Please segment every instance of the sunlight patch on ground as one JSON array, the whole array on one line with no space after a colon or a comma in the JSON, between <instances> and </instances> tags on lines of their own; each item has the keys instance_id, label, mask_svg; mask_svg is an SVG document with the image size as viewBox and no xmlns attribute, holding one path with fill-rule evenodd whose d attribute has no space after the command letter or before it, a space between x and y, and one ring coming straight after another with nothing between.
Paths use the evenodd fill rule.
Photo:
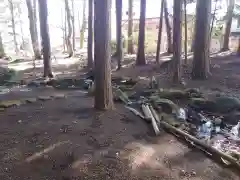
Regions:
<instances>
[{"instance_id":1,"label":"sunlight patch on ground","mask_svg":"<svg viewBox=\"0 0 240 180\"><path fill-rule=\"evenodd\" d=\"M64 65L69 66L75 64L80 61L81 61L80 58L75 57L71 58L58 57L57 56L55 60L55 57L53 57L52 60L52 64L53 66ZM33 68L33 61L30 61L26 62L22 62L14 64L8 64L8 68L15 69L13 70L20 71L28 69ZM35 66L36 68L40 68L43 67L43 60L38 60L36 61L35 62Z\"/></svg>"},{"instance_id":2,"label":"sunlight patch on ground","mask_svg":"<svg viewBox=\"0 0 240 180\"><path fill-rule=\"evenodd\" d=\"M59 142L52 145L47 148L46 148L43 150L34 154L31 156L25 159L27 160L24 161L28 162L32 162L32 161L42 157L44 155L52 151L56 148L62 146L62 145L70 143L70 141L62 141L64 142Z\"/></svg>"},{"instance_id":3,"label":"sunlight patch on ground","mask_svg":"<svg viewBox=\"0 0 240 180\"><path fill-rule=\"evenodd\" d=\"M129 160L130 164L128 165L130 166L132 170L136 170L142 165L146 163L148 164L151 159L152 156L154 155L155 151L151 146L139 143L130 143L132 144L128 144L124 149L129 149L130 146L131 152L129 154L124 152L120 152L120 154L124 154L123 158Z\"/></svg>"},{"instance_id":4,"label":"sunlight patch on ground","mask_svg":"<svg viewBox=\"0 0 240 180\"><path fill-rule=\"evenodd\" d=\"M85 154L87 155L82 155L84 156L80 159L74 162L71 166L72 168L77 170L81 172L85 172L85 174L88 170L88 167L87 166L92 163L93 159L92 161L92 157L93 156L89 155Z\"/></svg>"}]
</instances>

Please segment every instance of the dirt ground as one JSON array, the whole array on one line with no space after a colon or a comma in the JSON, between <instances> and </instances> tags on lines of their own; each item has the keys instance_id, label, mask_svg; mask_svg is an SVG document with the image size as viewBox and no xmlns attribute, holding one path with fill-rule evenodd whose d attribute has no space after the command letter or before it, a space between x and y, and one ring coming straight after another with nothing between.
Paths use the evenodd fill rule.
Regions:
<instances>
[{"instance_id":1,"label":"dirt ground","mask_svg":"<svg viewBox=\"0 0 240 180\"><path fill-rule=\"evenodd\" d=\"M93 108L93 98L85 96L82 92L76 91L66 92L67 98L34 103L8 109L4 112L0 112L0 179L7 180L64 180L87 179L111 179L128 180L133 179L190 180L240 180L238 173L220 165L208 158L203 153L191 148L182 143L173 136L162 131L161 135L157 137L154 136L150 126L124 108L122 105L116 104L116 110L105 112L96 112ZM222 92L238 96L239 92L240 64L239 58L233 57L219 58L212 60L212 64L217 64L212 70L213 76L207 81L191 81L186 78L187 86L192 87L199 87L210 92ZM114 75L137 76L145 77L148 75L155 74L156 69L156 65L149 65L145 67L135 67L125 68ZM171 85L165 75L160 72L159 74L163 88Z\"/></svg>"}]
</instances>

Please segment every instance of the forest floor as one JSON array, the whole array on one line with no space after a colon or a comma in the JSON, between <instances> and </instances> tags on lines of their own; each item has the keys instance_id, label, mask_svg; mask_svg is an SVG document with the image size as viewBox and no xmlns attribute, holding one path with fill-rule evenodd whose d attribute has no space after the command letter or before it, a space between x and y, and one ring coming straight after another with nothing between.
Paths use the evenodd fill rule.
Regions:
<instances>
[{"instance_id":1,"label":"forest floor","mask_svg":"<svg viewBox=\"0 0 240 180\"><path fill-rule=\"evenodd\" d=\"M150 126L134 115L126 109L121 104L116 104L116 109L108 112L98 112L93 109L93 98L87 96L81 91L57 91L50 88L36 90L29 92L21 92L9 95L0 95L0 100L4 99L26 97L56 93L64 93L66 98L44 101L38 101L32 104L27 104L17 107L10 108L0 113L0 179L7 180L23 180L27 179L42 180L111 179L127 180L134 179L189 180L240 180L240 176L236 172L224 167L208 158L200 151L190 148L185 144L179 141L173 136L167 133L163 132L157 137L154 136ZM219 92L239 96L240 92L240 59L234 56L229 56L225 57L216 57L212 59L211 77L206 81L192 81L188 79L189 75L187 68L184 77L188 87L197 87L208 93L215 93ZM157 66L150 63L150 64L144 67L129 66L124 68L120 71L114 72L114 76L123 76L137 77L141 76L142 82L141 86L148 82L145 77L158 74L160 87L172 87L171 81L165 73L162 73ZM73 75L81 76L82 72L80 72L78 67L70 66L66 67L54 67L54 71L64 72L76 70ZM20 76L27 79L35 78L29 74L32 70L23 70ZM38 68L36 73L40 72L43 69ZM126 64L131 63L131 60L126 60ZM69 72L64 74L69 77Z\"/></svg>"}]
</instances>

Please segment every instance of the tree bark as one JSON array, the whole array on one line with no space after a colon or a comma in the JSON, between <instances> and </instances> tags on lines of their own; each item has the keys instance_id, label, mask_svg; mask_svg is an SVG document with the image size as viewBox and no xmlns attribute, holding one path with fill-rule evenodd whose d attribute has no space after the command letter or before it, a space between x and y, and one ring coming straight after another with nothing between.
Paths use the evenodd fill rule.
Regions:
<instances>
[{"instance_id":1,"label":"tree bark","mask_svg":"<svg viewBox=\"0 0 240 180\"><path fill-rule=\"evenodd\" d=\"M196 17L195 32L195 42L197 42L194 46L194 53L193 62L192 77L194 79L207 79L210 73L209 68L209 36L210 26L211 6L211 1L207 0L198 0L197 3Z\"/></svg>"},{"instance_id":2,"label":"tree bark","mask_svg":"<svg viewBox=\"0 0 240 180\"><path fill-rule=\"evenodd\" d=\"M75 51L76 50L75 45L75 17L74 4L74 0L72 0L72 30L73 28L72 37L72 43L73 51Z\"/></svg>"},{"instance_id":3,"label":"tree bark","mask_svg":"<svg viewBox=\"0 0 240 180\"><path fill-rule=\"evenodd\" d=\"M160 17L159 24L158 38L157 43L156 58L156 63L159 64L160 53L161 41L162 34L163 18L163 11L164 1L166 0L162 0L161 3Z\"/></svg>"},{"instance_id":4,"label":"tree bark","mask_svg":"<svg viewBox=\"0 0 240 180\"><path fill-rule=\"evenodd\" d=\"M229 39L231 31L231 27L232 23L233 14L235 2L235 0L229 0L229 3L227 13L227 17L225 31L223 43L223 47L222 47L221 51L225 51L229 50Z\"/></svg>"},{"instance_id":5,"label":"tree bark","mask_svg":"<svg viewBox=\"0 0 240 180\"><path fill-rule=\"evenodd\" d=\"M95 82L95 108L101 110L113 109L114 108L112 91L111 78L111 69L110 65L111 53L111 48L110 44L111 36L111 23L110 19L111 13L110 4L111 4L110 0L95 0L94 13L95 11L94 20L94 48L95 70L96 77Z\"/></svg>"},{"instance_id":6,"label":"tree bark","mask_svg":"<svg viewBox=\"0 0 240 180\"><path fill-rule=\"evenodd\" d=\"M38 0L39 8L39 12L40 28L42 43L43 54L44 68L44 77L47 77L52 78L53 76L51 64L51 54L50 39L49 35L48 18L48 13L47 0Z\"/></svg>"},{"instance_id":7,"label":"tree bark","mask_svg":"<svg viewBox=\"0 0 240 180\"><path fill-rule=\"evenodd\" d=\"M133 36L132 38L133 34L133 0L129 0L128 3L128 54L134 54L133 41Z\"/></svg>"},{"instance_id":8,"label":"tree bark","mask_svg":"<svg viewBox=\"0 0 240 180\"><path fill-rule=\"evenodd\" d=\"M84 45L84 35L86 27L86 16L85 18L86 14L85 16L86 6L86 0L83 0L83 11L82 20L82 24L80 32L80 48L82 49Z\"/></svg>"},{"instance_id":9,"label":"tree bark","mask_svg":"<svg viewBox=\"0 0 240 180\"><path fill-rule=\"evenodd\" d=\"M72 57L73 55L73 49L71 41L72 33L72 28L71 19L71 15L69 5L68 0L65 0L65 8L67 16L68 32L68 34L66 40L67 48L69 56L67 57Z\"/></svg>"},{"instance_id":10,"label":"tree bark","mask_svg":"<svg viewBox=\"0 0 240 180\"><path fill-rule=\"evenodd\" d=\"M67 39L67 14L66 9L65 7L65 11L64 24L64 35L65 33L64 37L66 49L68 50ZM65 52L66 52L66 51L65 50Z\"/></svg>"},{"instance_id":11,"label":"tree bark","mask_svg":"<svg viewBox=\"0 0 240 180\"><path fill-rule=\"evenodd\" d=\"M213 28L216 17L217 5L217 1L219 0L216 0L215 3L213 14L212 20L210 28L210 40L211 40ZM211 46L211 41L210 44Z\"/></svg>"},{"instance_id":12,"label":"tree bark","mask_svg":"<svg viewBox=\"0 0 240 180\"><path fill-rule=\"evenodd\" d=\"M183 0L184 2L184 19L185 23L184 26L185 32L184 30L185 35L183 36L185 36L184 43L184 55L185 53L184 60L184 64L187 64L187 60L188 56L187 58L188 50L188 32L187 34L188 30L187 13L187 0Z\"/></svg>"},{"instance_id":13,"label":"tree bark","mask_svg":"<svg viewBox=\"0 0 240 180\"><path fill-rule=\"evenodd\" d=\"M136 65L146 65L145 52L145 26L146 10L146 0L141 0L141 4L140 6L141 10L140 11L139 28L138 43L138 47L137 56Z\"/></svg>"},{"instance_id":14,"label":"tree bark","mask_svg":"<svg viewBox=\"0 0 240 180\"><path fill-rule=\"evenodd\" d=\"M166 26L167 36L168 47L167 52L170 53L168 54L173 53L173 49L172 38L172 32L170 24L169 17L168 9L166 0L164 2L164 17Z\"/></svg>"},{"instance_id":15,"label":"tree bark","mask_svg":"<svg viewBox=\"0 0 240 180\"><path fill-rule=\"evenodd\" d=\"M238 43L237 56L240 56L240 36L238 39Z\"/></svg>"},{"instance_id":16,"label":"tree bark","mask_svg":"<svg viewBox=\"0 0 240 180\"><path fill-rule=\"evenodd\" d=\"M88 48L87 46L88 50L88 69L93 68L93 0L89 0L88 3Z\"/></svg>"},{"instance_id":17,"label":"tree bark","mask_svg":"<svg viewBox=\"0 0 240 180\"><path fill-rule=\"evenodd\" d=\"M35 27L36 25L35 26L35 21L36 21L34 17L33 6L31 0L26 0L27 9L28 9L29 26L30 33L32 44L32 46L34 54L35 59L41 59L41 55L38 42L38 38Z\"/></svg>"},{"instance_id":18,"label":"tree bark","mask_svg":"<svg viewBox=\"0 0 240 180\"><path fill-rule=\"evenodd\" d=\"M39 37L37 23L38 19L37 18L37 0L33 0L33 12L34 28L34 32L36 39L36 43L35 45L38 52L39 55L40 53L40 56L36 57L39 58L41 59L42 58L41 56L41 52L40 48Z\"/></svg>"},{"instance_id":19,"label":"tree bark","mask_svg":"<svg viewBox=\"0 0 240 180\"><path fill-rule=\"evenodd\" d=\"M0 31L0 58L2 58L6 55L5 54L2 38L2 34Z\"/></svg>"},{"instance_id":20,"label":"tree bark","mask_svg":"<svg viewBox=\"0 0 240 180\"><path fill-rule=\"evenodd\" d=\"M178 83L181 81L181 60L181 37L182 27L181 23L182 19L182 0L174 0L174 4L173 23L173 59L174 63L173 70L173 82Z\"/></svg>"},{"instance_id":21,"label":"tree bark","mask_svg":"<svg viewBox=\"0 0 240 180\"><path fill-rule=\"evenodd\" d=\"M116 50L118 66L118 70L122 69L121 68L121 63L123 60L123 46L122 29L122 0L118 0L114 2L116 2L116 30L117 34L116 32L117 37Z\"/></svg>"},{"instance_id":22,"label":"tree bark","mask_svg":"<svg viewBox=\"0 0 240 180\"><path fill-rule=\"evenodd\" d=\"M62 44L63 48L63 52L65 52L66 48L65 50L65 33L64 20L64 11L65 10L61 9L61 20L62 28L61 26L62 30L62 40L63 40Z\"/></svg>"},{"instance_id":23,"label":"tree bark","mask_svg":"<svg viewBox=\"0 0 240 180\"><path fill-rule=\"evenodd\" d=\"M12 0L8 0L10 10L11 16L11 22L12 28L13 38L15 49L15 53L18 54L19 52L19 50L17 40L16 34L15 21L14 9Z\"/></svg>"}]
</instances>

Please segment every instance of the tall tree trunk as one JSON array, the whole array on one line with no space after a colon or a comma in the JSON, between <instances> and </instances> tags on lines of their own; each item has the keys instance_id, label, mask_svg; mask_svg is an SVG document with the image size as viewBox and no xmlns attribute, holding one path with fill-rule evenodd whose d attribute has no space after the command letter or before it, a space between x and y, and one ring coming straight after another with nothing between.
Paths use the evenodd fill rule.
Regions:
<instances>
[{"instance_id":1,"label":"tall tree trunk","mask_svg":"<svg viewBox=\"0 0 240 180\"><path fill-rule=\"evenodd\" d=\"M173 22L173 59L174 63L173 70L173 82L177 83L181 81L181 64L180 66L181 60L181 49L182 51L181 44L181 34L182 27L181 23L182 19L182 0L174 0L174 5Z\"/></svg>"},{"instance_id":2,"label":"tall tree trunk","mask_svg":"<svg viewBox=\"0 0 240 180\"><path fill-rule=\"evenodd\" d=\"M87 46L88 50L88 68L93 68L93 0L88 0L88 48Z\"/></svg>"},{"instance_id":3,"label":"tall tree trunk","mask_svg":"<svg viewBox=\"0 0 240 180\"><path fill-rule=\"evenodd\" d=\"M68 50L67 37L67 12L65 7L65 12L64 25L64 35L65 33L64 37L66 49ZM65 52L66 52L66 51L65 50Z\"/></svg>"},{"instance_id":4,"label":"tall tree trunk","mask_svg":"<svg viewBox=\"0 0 240 180\"><path fill-rule=\"evenodd\" d=\"M133 34L133 0L128 0L128 54L134 54L133 41L133 36L132 38Z\"/></svg>"},{"instance_id":5,"label":"tall tree trunk","mask_svg":"<svg viewBox=\"0 0 240 180\"><path fill-rule=\"evenodd\" d=\"M86 9L86 0L83 0L83 11L82 20L82 24L80 32L80 48L82 49L84 45L84 35L86 27L86 11L85 13Z\"/></svg>"},{"instance_id":6,"label":"tall tree trunk","mask_svg":"<svg viewBox=\"0 0 240 180\"><path fill-rule=\"evenodd\" d=\"M95 82L95 108L100 110L113 109L114 103L113 105L113 100L111 80L111 69L110 64L111 48L110 44L111 36L111 26L110 15L111 17L110 2L112 0L95 0L95 4L94 8L95 16L94 14L95 19L94 24L94 41L95 39L94 48L95 70L96 77Z\"/></svg>"},{"instance_id":7,"label":"tall tree trunk","mask_svg":"<svg viewBox=\"0 0 240 180\"><path fill-rule=\"evenodd\" d=\"M116 51L117 56L118 68L119 71L121 68L121 63L123 60L123 46L122 29L122 0L118 0L114 2L116 2L116 28L117 42L116 47L117 53Z\"/></svg>"},{"instance_id":8,"label":"tall tree trunk","mask_svg":"<svg viewBox=\"0 0 240 180\"><path fill-rule=\"evenodd\" d=\"M210 26L211 6L211 1L207 0L198 0L197 3L196 17L195 32L195 42L197 42L194 46L194 54L193 61L192 78L194 79L206 79L209 75L210 74L209 67L209 36Z\"/></svg>"},{"instance_id":9,"label":"tall tree trunk","mask_svg":"<svg viewBox=\"0 0 240 180\"><path fill-rule=\"evenodd\" d=\"M213 14L212 20L210 28L210 42L211 40L212 34L214 23L216 18L217 4L218 0L216 0L215 3ZM210 44L211 46L211 41Z\"/></svg>"},{"instance_id":10,"label":"tall tree trunk","mask_svg":"<svg viewBox=\"0 0 240 180\"><path fill-rule=\"evenodd\" d=\"M65 0L65 8L67 16L68 32L68 34L66 40L68 52L69 56L67 57L72 57L73 55L73 49L71 41L72 33L72 28L71 19L71 15L69 5L68 0Z\"/></svg>"},{"instance_id":11,"label":"tall tree trunk","mask_svg":"<svg viewBox=\"0 0 240 180\"><path fill-rule=\"evenodd\" d=\"M16 34L15 21L14 9L12 0L8 0L10 10L11 16L11 22L12 28L13 38L15 49L15 53L18 54L19 52L19 50L17 40Z\"/></svg>"},{"instance_id":12,"label":"tall tree trunk","mask_svg":"<svg viewBox=\"0 0 240 180\"><path fill-rule=\"evenodd\" d=\"M231 31L231 27L232 23L233 14L235 2L235 0L229 0L229 3L227 12L227 16L225 28L224 40L223 41L223 46L221 50L221 51L225 51L229 50L229 39Z\"/></svg>"},{"instance_id":13,"label":"tall tree trunk","mask_svg":"<svg viewBox=\"0 0 240 180\"><path fill-rule=\"evenodd\" d=\"M136 65L144 65L146 64L145 53L145 26L146 10L146 0L141 0L141 4L140 6L141 10L140 11L139 28L138 43L138 47L137 56Z\"/></svg>"},{"instance_id":14,"label":"tall tree trunk","mask_svg":"<svg viewBox=\"0 0 240 180\"><path fill-rule=\"evenodd\" d=\"M238 39L238 43L237 56L240 56L240 36Z\"/></svg>"},{"instance_id":15,"label":"tall tree trunk","mask_svg":"<svg viewBox=\"0 0 240 180\"><path fill-rule=\"evenodd\" d=\"M35 31L36 30L35 28L35 24L34 26L35 22L34 19L33 6L31 0L26 0L27 9L28 9L29 26L30 33L31 37L32 45L33 50L35 59L41 59L41 57L38 41L38 37Z\"/></svg>"},{"instance_id":16,"label":"tall tree trunk","mask_svg":"<svg viewBox=\"0 0 240 180\"><path fill-rule=\"evenodd\" d=\"M38 0L39 7L39 11L40 29L43 48L43 52L44 70L44 77L47 77L52 78L53 76L51 64L51 54L50 39L49 35L48 18L48 13L47 0Z\"/></svg>"},{"instance_id":17,"label":"tall tree trunk","mask_svg":"<svg viewBox=\"0 0 240 180\"><path fill-rule=\"evenodd\" d=\"M184 55L185 53L184 60L184 64L187 64L187 60L188 48L188 32L187 34L188 30L187 13L187 2L186 0L182 0L184 1L184 19L185 23L184 26L185 32L183 33L185 33L184 37L185 35L184 44Z\"/></svg>"},{"instance_id":18,"label":"tall tree trunk","mask_svg":"<svg viewBox=\"0 0 240 180\"><path fill-rule=\"evenodd\" d=\"M22 51L23 49L24 51L24 44L25 46L24 38L23 27L23 23L21 17L22 13L21 9L21 5L19 4L18 3L17 7L19 18L18 16L19 20L21 35L21 37L22 43L21 43L23 47Z\"/></svg>"},{"instance_id":19,"label":"tall tree trunk","mask_svg":"<svg viewBox=\"0 0 240 180\"><path fill-rule=\"evenodd\" d=\"M169 19L169 15L168 10L167 3L168 2L164 1L164 15L166 27L167 35L168 48L167 51L169 53L173 53L173 49L172 38L172 32Z\"/></svg>"},{"instance_id":20,"label":"tall tree trunk","mask_svg":"<svg viewBox=\"0 0 240 180\"><path fill-rule=\"evenodd\" d=\"M0 31L0 58L2 58L6 55L5 54L2 38L2 34Z\"/></svg>"},{"instance_id":21,"label":"tall tree trunk","mask_svg":"<svg viewBox=\"0 0 240 180\"><path fill-rule=\"evenodd\" d=\"M72 37L72 43L73 51L75 51L76 50L75 45L75 15L74 4L74 0L72 0L72 27L73 31L72 34L73 32Z\"/></svg>"},{"instance_id":22,"label":"tall tree trunk","mask_svg":"<svg viewBox=\"0 0 240 180\"><path fill-rule=\"evenodd\" d=\"M63 47L63 51L64 53L66 49L65 48L65 31L64 22L65 24L64 19L64 11L65 10L61 9L61 20L62 28L61 26L62 30L62 35L63 45L62 43Z\"/></svg>"},{"instance_id":23,"label":"tall tree trunk","mask_svg":"<svg viewBox=\"0 0 240 180\"><path fill-rule=\"evenodd\" d=\"M32 8L33 12L34 28L34 33L36 38L35 43L35 48L37 52L37 56L38 55L36 59L41 59L41 53L40 48L39 37L37 23L38 19L37 18L37 0L33 0L33 10Z\"/></svg>"},{"instance_id":24,"label":"tall tree trunk","mask_svg":"<svg viewBox=\"0 0 240 180\"><path fill-rule=\"evenodd\" d=\"M159 24L158 38L157 43L156 58L156 63L160 64L159 63L160 53L161 41L162 33L163 19L163 11L164 1L166 0L162 0L161 3L160 17Z\"/></svg>"}]
</instances>

